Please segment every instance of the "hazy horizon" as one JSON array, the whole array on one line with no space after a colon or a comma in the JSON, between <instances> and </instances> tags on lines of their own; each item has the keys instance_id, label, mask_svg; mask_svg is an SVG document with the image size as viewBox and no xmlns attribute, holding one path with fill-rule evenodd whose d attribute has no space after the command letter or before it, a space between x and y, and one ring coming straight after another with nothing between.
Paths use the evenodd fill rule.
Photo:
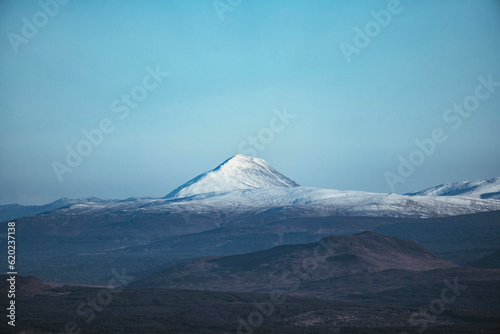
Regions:
<instances>
[{"instance_id":1,"label":"hazy horizon","mask_svg":"<svg viewBox=\"0 0 500 334\"><path fill-rule=\"evenodd\" d=\"M75 198L88 197L123 199L130 197L161 197L196 176L215 167L239 152L261 158L300 185L323 188L402 194L450 182L479 180L500 176L500 4L494 0L477 1L367 1L355 5L330 1L245 1L224 10L214 7L214 1L153 1L146 3L115 1L104 3L94 1L58 3L57 8L45 8L37 2L3 1L0 5L0 72L0 120L3 126L0 135L0 204L45 204L63 197ZM398 175L401 158L417 162L409 172ZM385 176L389 172L401 177L392 190ZM77 157L67 151L84 152ZM464 104L470 111L455 107Z\"/></svg>"},{"instance_id":2,"label":"hazy horizon","mask_svg":"<svg viewBox=\"0 0 500 334\"><path fill-rule=\"evenodd\" d=\"M121 197L101 197L92 195L76 197L71 197L71 199L85 198L90 197L96 197L105 200L110 200L114 199L119 200L128 198L133 197L141 197L148 198L146 197L157 198L162 198L168 195L172 191L198 176L202 173L195 175L191 178L185 180L179 183L179 185L163 194L157 195L156 196L150 195L137 196ZM57 200L64 198L69 198L66 196L62 196L64 197L59 197L49 201L50 202L36 203L1 203L4 204L12 204L33 205L39 205L48 204ZM219 166L213 166L212 168L208 168L205 172L213 169ZM457 182L462 181L476 181L474 180L457 180ZM299 183L299 186L303 186L308 187L308 185L302 184ZM420 189L415 189L415 191L424 190L424 188ZM353 189L337 189L340 190L355 190ZM432 186L437 186L442 184L436 184ZM229 159L225 159L221 164L226 160ZM317 187L320 188L322 187Z\"/></svg>"}]
</instances>

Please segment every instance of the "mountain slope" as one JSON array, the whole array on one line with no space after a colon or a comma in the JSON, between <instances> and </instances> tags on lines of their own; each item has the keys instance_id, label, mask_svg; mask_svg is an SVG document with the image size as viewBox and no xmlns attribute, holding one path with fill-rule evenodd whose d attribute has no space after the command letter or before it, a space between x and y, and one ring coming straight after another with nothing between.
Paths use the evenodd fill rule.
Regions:
<instances>
[{"instance_id":1,"label":"mountain slope","mask_svg":"<svg viewBox=\"0 0 500 334\"><path fill-rule=\"evenodd\" d=\"M0 222L14 219L22 217L29 216L52 211L68 206L75 204L79 204L88 202L107 203L116 202L119 200L103 200L92 197L87 198L75 199L66 198L62 198L51 203L43 205L24 205L16 204L0 205Z\"/></svg>"},{"instance_id":2,"label":"mountain slope","mask_svg":"<svg viewBox=\"0 0 500 334\"><path fill-rule=\"evenodd\" d=\"M207 257L186 262L140 280L133 284L132 287L157 287L246 291L262 291L281 286L292 285L294 275L308 281L312 281L363 273L376 272L391 269L414 271L451 268L456 266L454 263L441 259L415 242L372 232L364 232L353 236L332 236L311 244L279 246L268 250L247 254L219 257Z\"/></svg>"},{"instance_id":3,"label":"mountain slope","mask_svg":"<svg viewBox=\"0 0 500 334\"><path fill-rule=\"evenodd\" d=\"M460 282L468 281L473 282L478 285L482 282L487 282L500 281L500 270L487 270L469 267L453 267L438 269L417 271L413 270L391 269L375 272L371 272L357 273L352 275L328 278L320 280L307 281L303 283L297 292L307 296L344 298L366 293L373 293L409 287L414 287L425 284L439 284L443 285L444 280L453 281L455 277Z\"/></svg>"},{"instance_id":4,"label":"mountain slope","mask_svg":"<svg viewBox=\"0 0 500 334\"><path fill-rule=\"evenodd\" d=\"M498 250L493 253L486 256L472 263L471 266L479 268L489 268L493 269L496 268L500 268L500 250Z\"/></svg>"},{"instance_id":5,"label":"mountain slope","mask_svg":"<svg viewBox=\"0 0 500 334\"><path fill-rule=\"evenodd\" d=\"M484 180L466 181L444 184L434 187L415 192L408 193L409 196L457 196L484 199L500 199L500 177Z\"/></svg>"},{"instance_id":6,"label":"mountain slope","mask_svg":"<svg viewBox=\"0 0 500 334\"><path fill-rule=\"evenodd\" d=\"M280 173L273 168L265 161L261 159L249 157L244 155L238 154L227 160L217 167L194 178L168 194L165 198L182 198L200 194L216 192L225 192L243 189L295 187L299 185Z\"/></svg>"},{"instance_id":7,"label":"mountain slope","mask_svg":"<svg viewBox=\"0 0 500 334\"><path fill-rule=\"evenodd\" d=\"M93 221L123 222L154 217L162 220L169 215L184 217L205 216L214 218L213 226L219 227L228 222L234 222L239 217L266 213L270 213L306 217L347 217L351 216L368 217L423 218L455 216L500 210L500 201L450 196L409 196L393 194L371 193L359 191L345 191L297 186L290 188L267 188L236 190L225 192L214 192L180 198L134 198L122 200L97 200L76 201L51 211L47 210L35 217L29 218L30 221L50 221L52 225L65 221L66 229L70 229L74 226Z\"/></svg>"},{"instance_id":8,"label":"mountain slope","mask_svg":"<svg viewBox=\"0 0 500 334\"><path fill-rule=\"evenodd\" d=\"M409 196L393 194L370 193L359 191L346 191L305 187L300 186L291 188L273 188L238 190L197 195L168 202L157 203L156 210L165 205L173 209L179 207L189 212L196 213L206 212L206 210L216 208L227 215L249 214L271 210L293 211L297 214L303 216L361 216L384 217L414 217L423 218L469 214L473 213L500 210L500 201L458 197L449 197Z\"/></svg>"},{"instance_id":9,"label":"mountain slope","mask_svg":"<svg viewBox=\"0 0 500 334\"><path fill-rule=\"evenodd\" d=\"M28 277L22 276L16 276L16 295L21 296L33 296L39 294L50 294L55 295L55 293L49 291L58 285L47 283L35 277L29 276ZM8 280L10 277L10 275L6 275L0 274L0 288L4 291L9 291L10 286L10 282Z\"/></svg>"}]
</instances>

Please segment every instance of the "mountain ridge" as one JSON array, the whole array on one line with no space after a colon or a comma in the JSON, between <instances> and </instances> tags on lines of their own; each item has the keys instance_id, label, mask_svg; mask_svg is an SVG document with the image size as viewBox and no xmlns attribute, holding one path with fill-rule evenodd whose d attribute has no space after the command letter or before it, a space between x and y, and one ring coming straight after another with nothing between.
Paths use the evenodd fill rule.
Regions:
<instances>
[{"instance_id":1,"label":"mountain ridge","mask_svg":"<svg viewBox=\"0 0 500 334\"><path fill-rule=\"evenodd\" d=\"M355 216L424 218L452 216L500 210L500 202L491 191L500 190L500 178L468 182L458 182L459 186L445 186L449 189L458 187L465 191L476 191L476 196L463 196L463 191L457 195L444 194L437 196L438 189L444 189L444 185L404 195L316 188L301 186L273 168L264 160L237 154L213 169L201 174L180 186L162 198L143 197L120 200L103 200L93 197L89 197L75 200L64 198L43 206L32 206L8 205L0 206L0 220L2 221L40 214L68 215L81 216L88 214L122 215L131 213L161 215L172 213L187 216L198 214L231 217L269 211L282 211L293 212L302 216ZM478 196L477 191L483 191Z\"/></svg>"},{"instance_id":2,"label":"mountain ridge","mask_svg":"<svg viewBox=\"0 0 500 334\"><path fill-rule=\"evenodd\" d=\"M394 237L374 232L365 232L354 235L326 237L315 243L277 246L270 249L237 255L221 256L210 256L185 262L145 278L141 279L131 286L152 287L211 289L234 289L234 291L258 291L280 285L285 272L291 271L307 280L320 280L370 272L376 272L392 269L415 271L423 271L437 269L447 269L459 266L449 261L444 260L414 241Z\"/></svg>"},{"instance_id":3,"label":"mountain ridge","mask_svg":"<svg viewBox=\"0 0 500 334\"><path fill-rule=\"evenodd\" d=\"M404 195L413 196L456 196L483 199L500 199L500 177L493 177L495 178L471 181L462 181L442 184L434 187L428 188L418 191L407 193Z\"/></svg>"}]
</instances>

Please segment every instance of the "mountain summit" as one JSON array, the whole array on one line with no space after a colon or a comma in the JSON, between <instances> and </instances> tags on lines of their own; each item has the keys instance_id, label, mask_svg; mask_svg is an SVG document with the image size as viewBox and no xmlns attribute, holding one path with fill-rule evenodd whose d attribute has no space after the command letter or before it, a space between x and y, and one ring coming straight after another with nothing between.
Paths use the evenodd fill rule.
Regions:
<instances>
[{"instance_id":1,"label":"mountain summit","mask_svg":"<svg viewBox=\"0 0 500 334\"><path fill-rule=\"evenodd\" d=\"M200 194L215 192L226 192L234 190L268 188L287 188L300 186L297 183L283 175L273 168L263 159L249 157L241 154L237 154L227 160L217 167L194 178L168 194L165 198L182 198Z\"/></svg>"}]
</instances>

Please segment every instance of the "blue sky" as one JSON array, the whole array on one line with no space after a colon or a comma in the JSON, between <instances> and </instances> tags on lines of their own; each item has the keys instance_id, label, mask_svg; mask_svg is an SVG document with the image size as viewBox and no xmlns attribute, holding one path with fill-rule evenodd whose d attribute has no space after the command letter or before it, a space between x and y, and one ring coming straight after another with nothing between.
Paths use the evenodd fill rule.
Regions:
<instances>
[{"instance_id":1,"label":"blue sky","mask_svg":"<svg viewBox=\"0 0 500 334\"><path fill-rule=\"evenodd\" d=\"M133 196L163 196L186 181L248 148L249 136L260 137L257 155L301 185L329 188L404 193L447 182L488 178L500 175L500 86L493 92L455 129L443 117L447 110L475 93L481 75L500 83L500 3L496 1L400 1L388 24L371 33L370 42L347 59L340 47L343 42L355 47L356 26L363 31L374 19L372 12L388 11L392 1L341 2L320 0L296 1L219 1L219 14L212 1L84 1L74 1L50 7L48 16L37 1L4 0L0 4L0 203L43 204L61 197L127 198ZM401 157L407 159L418 148L414 140L426 140L437 127L447 135L412 173L392 189L385 178L388 171L397 175ZM108 119L112 128L73 169L66 162L68 145L74 151L86 138L81 131L97 129L101 121ZM133 93L147 92L123 120L112 104ZM140 90L145 78L150 87L154 82L148 73L157 69L167 74L152 90ZM293 115L286 123L275 122L276 111ZM73 170L56 176L54 161ZM39 30L34 33L25 27L26 21ZM279 131L269 131L271 124L279 124Z\"/></svg>"}]
</instances>

